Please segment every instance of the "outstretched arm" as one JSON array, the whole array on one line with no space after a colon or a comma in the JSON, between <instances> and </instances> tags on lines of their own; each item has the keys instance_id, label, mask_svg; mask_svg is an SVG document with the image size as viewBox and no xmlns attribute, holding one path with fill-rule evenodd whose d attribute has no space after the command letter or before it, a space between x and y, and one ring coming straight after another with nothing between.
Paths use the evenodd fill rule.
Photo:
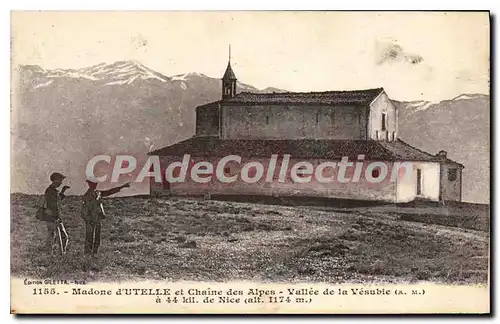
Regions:
<instances>
[{"instance_id":1,"label":"outstretched arm","mask_svg":"<svg viewBox=\"0 0 500 324\"><path fill-rule=\"evenodd\" d=\"M65 192L67 192L65 191L71 187L67 186L64 186L59 194L60 199L63 200L66 196Z\"/></svg>"},{"instance_id":2,"label":"outstretched arm","mask_svg":"<svg viewBox=\"0 0 500 324\"><path fill-rule=\"evenodd\" d=\"M123 185L118 187L113 188L106 190L101 191L101 195L102 197L106 197L114 194L120 191L121 189L130 187L130 183L127 183Z\"/></svg>"}]
</instances>

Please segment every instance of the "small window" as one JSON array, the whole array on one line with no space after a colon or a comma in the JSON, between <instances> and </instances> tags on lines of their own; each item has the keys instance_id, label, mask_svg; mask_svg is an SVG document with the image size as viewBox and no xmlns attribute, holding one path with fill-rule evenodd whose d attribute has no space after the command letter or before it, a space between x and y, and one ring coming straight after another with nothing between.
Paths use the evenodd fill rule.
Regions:
<instances>
[{"instance_id":1,"label":"small window","mask_svg":"<svg viewBox=\"0 0 500 324\"><path fill-rule=\"evenodd\" d=\"M215 114L213 115L212 124L213 126L217 126L218 124L218 118L217 114Z\"/></svg>"},{"instance_id":2,"label":"small window","mask_svg":"<svg viewBox=\"0 0 500 324\"><path fill-rule=\"evenodd\" d=\"M452 168L448 170L448 180L451 181L455 181L457 178L457 170L456 168Z\"/></svg>"},{"instance_id":3,"label":"small window","mask_svg":"<svg viewBox=\"0 0 500 324\"><path fill-rule=\"evenodd\" d=\"M319 112L320 111L316 112L316 125L320 124L319 123Z\"/></svg>"},{"instance_id":4,"label":"small window","mask_svg":"<svg viewBox=\"0 0 500 324\"><path fill-rule=\"evenodd\" d=\"M333 110L331 110L330 115L331 123L334 124L335 122L335 111Z\"/></svg>"},{"instance_id":5,"label":"small window","mask_svg":"<svg viewBox=\"0 0 500 324\"><path fill-rule=\"evenodd\" d=\"M372 170L372 178L378 178L380 175L380 169L378 168L376 168Z\"/></svg>"},{"instance_id":6,"label":"small window","mask_svg":"<svg viewBox=\"0 0 500 324\"><path fill-rule=\"evenodd\" d=\"M266 116L266 124L269 124L269 116Z\"/></svg>"},{"instance_id":7,"label":"small window","mask_svg":"<svg viewBox=\"0 0 500 324\"><path fill-rule=\"evenodd\" d=\"M381 118L381 130L384 131L386 130L386 114L384 113L382 113Z\"/></svg>"}]
</instances>

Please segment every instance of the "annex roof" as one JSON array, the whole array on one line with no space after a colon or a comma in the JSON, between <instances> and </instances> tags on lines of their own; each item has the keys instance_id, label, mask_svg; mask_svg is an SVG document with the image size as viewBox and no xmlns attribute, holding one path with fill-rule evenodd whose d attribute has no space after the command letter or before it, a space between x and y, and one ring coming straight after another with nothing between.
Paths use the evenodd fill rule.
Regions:
<instances>
[{"instance_id":1,"label":"annex roof","mask_svg":"<svg viewBox=\"0 0 500 324\"><path fill-rule=\"evenodd\" d=\"M224 140L214 136L196 136L152 152L148 155L171 156L182 156L187 153L193 156L217 156L238 155L244 157L269 157L273 154L283 155L290 154L292 158L338 159L345 156L356 160L358 155L365 155L365 160L441 162L441 158L416 148L399 139L393 142L369 140L346 140L312 139L279 140L269 139L241 140ZM457 164L463 167L463 165L447 158L444 162Z\"/></svg>"}]
</instances>

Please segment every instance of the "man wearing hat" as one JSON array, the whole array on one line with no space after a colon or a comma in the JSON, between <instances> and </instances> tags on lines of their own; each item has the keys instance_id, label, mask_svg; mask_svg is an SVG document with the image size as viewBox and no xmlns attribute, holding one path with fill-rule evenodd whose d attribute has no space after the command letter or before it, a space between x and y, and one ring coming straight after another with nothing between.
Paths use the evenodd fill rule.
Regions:
<instances>
[{"instance_id":1,"label":"man wearing hat","mask_svg":"<svg viewBox=\"0 0 500 324\"><path fill-rule=\"evenodd\" d=\"M88 255L96 255L100 244L101 226L101 221L106 217L101 198L112 195L120 191L121 189L130 187L130 183L127 183L121 186L102 191L96 190L98 182L96 178L90 178L86 181L89 188L85 193L83 197L83 203L81 212L81 216L85 222L86 230L84 252Z\"/></svg>"},{"instance_id":2,"label":"man wearing hat","mask_svg":"<svg viewBox=\"0 0 500 324\"><path fill-rule=\"evenodd\" d=\"M58 235L60 240L61 253L65 254L69 238L62 221L61 216L61 202L65 197L65 191L71 187L65 185L59 193L58 189L66 177L60 173L55 172L50 175L51 183L45 191L45 200L46 206L52 216L52 220L46 222L48 234L46 245L49 252L52 252L54 236Z\"/></svg>"}]
</instances>

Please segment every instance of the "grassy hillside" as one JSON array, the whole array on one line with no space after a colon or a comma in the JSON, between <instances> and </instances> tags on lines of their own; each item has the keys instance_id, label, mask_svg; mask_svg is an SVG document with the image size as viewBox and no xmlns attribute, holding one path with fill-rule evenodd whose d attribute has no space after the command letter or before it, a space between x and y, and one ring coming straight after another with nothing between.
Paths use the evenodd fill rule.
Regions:
<instances>
[{"instance_id":1,"label":"grassy hillside","mask_svg":"<svg viewBox=\"0 0 500 324\"><path fill-rule=\"evenodd\" d=\"M33 278L37 277L64 278L111 281L141 279L222 281L233 280L319 282L405 282L426 281L452 283L486 283L488 271L488 232L399 220L398 214L382 212L342 212L310 207L277 206L230 202L179 199L125 198L108 199L104 204L109 216L103 223L102 249L93 270L83 271L83 244L84 228L79 216L79 197L68 197L64 204L65 222L70 238L68 254L63 259L43 253L42 245L46 232L45 225L34 218L35 207L40 200L39 196L13 194L12 199L11 240L11 272L17 276Z\"/></svg>"}]
</instances>

